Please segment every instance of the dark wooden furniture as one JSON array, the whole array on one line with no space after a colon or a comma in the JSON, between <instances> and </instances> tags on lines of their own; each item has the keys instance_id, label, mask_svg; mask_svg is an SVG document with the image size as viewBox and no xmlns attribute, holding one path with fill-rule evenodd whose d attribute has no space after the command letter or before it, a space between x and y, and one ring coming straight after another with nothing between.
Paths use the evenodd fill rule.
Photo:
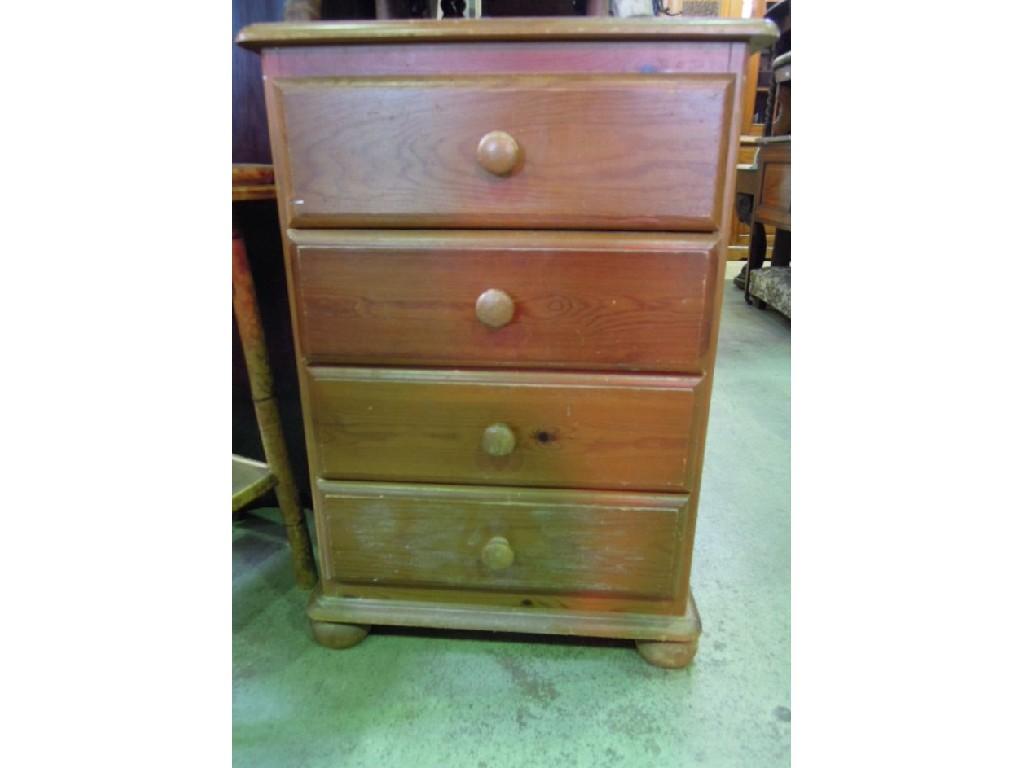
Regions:
<instances>
[{"instance_id":1,"label":"dark wooden furniture","mask_svg":"<svg viewBox=\"0 0 1024 768\"><path fill-rule=\"evenodd\" d=\"M701 624L690 590L690 571L734 187L744 72L749 50L772 41L776 29L767 22L549 19L258 25L242 31L240 44L261 50L299 367L322 572L308 609L316 639L334 648L355 644L373 623L633 638L645 660L664 666L685 666L696 651Z\"/></svg>"},{"instance_id":2,"label":"dark wooden furniture","mask_svg":"<svg viewBox=\"0 0 1024 768\"><path fill-rule=\"evenodd\" d=\"M729 251L729 260L746 262L749 256L750 228L750 214L752 210L753 198L756 182L756 167L755 163L759 137L751 135L741 135L736 174L736 199Z\"/></svg>"},{"instance_id":3,"label":"dark wooden furniture","mask_svg":"<svg viewBox=\"0 0 1024 768\"><path fill-rule=\"evenodd\" d=\"M751 304L755 299L759 308L764 309L767 305L766 297L771 294L777 298L775 307L790 317L790 268L791 208L790 196L791 180L790 90L791 74L791 54L787 52L772 62L775 84L771 127L773 135L759 140L754 171L750 245L744 286L746 303ZM771 260L771 273L761 273L768 248L766 225L776 228ZM761 283L765 290L755 289L756 296L752 297L752 288ZM780 281L774 289L769 289L769 281Z\"/></svg>"},{"instance_id":4,"label":"dark wooden furniture","mask_svg":"<svg viewBox=\"0 0 1024 768\"><path fill-rule=\"evenodd\" d=\"M779 27L779 35L771 47L771 51L763 51L761 58L767 93L765 136L789 134L788 124L783 131L774 125L775 120L779 113L778 99L780 92L778 75L781 61L786 65L786 93L788 99L789 56L791 49L792 26L791 21L791 0L770 3L764 15Z\"/></svg>"},{"instance_id":5,"label":"dark wooden furniture","mask_svg":"<svg viewBox=\"0 0 1024 768\"><path fill-rule=\"evenodd\" d=\"M790 135L791 131L790 119L791 73L791 54L787 52L773 61L773 72L775 84L773 102L773 111L771 127L771 136L777 136Z\"/></svg>"},{"instance_id":6,"label":"dark wooden furniture","mask_svg":"<svg viewBox=\"0 0 1024 768\"><path fill-rule=\"evenodd\" d=\"M746 181L743 177L756 175L756 169L747 166L754 163L758 138L789 133L789 54L791 42L791 0L769 3L763 15L775 23L781 30L770 51L762 51L757 58L759 62L758 71L750 73L756 78L756 104L754 110L756 120L761 124L751 127L759 130L741 138L740 165L738 169L737 194L744 197L738 197L736 205L738 220L734 228L731 248L734 260L748 261L751 236L750 217L753 205L753 182ZM767 237L767 246L771 248L775 233L774 229L760 232L757 237ZM748 270L746 266L736 279L738 287L744 288Z\"/></svg>"},{"instance_id":7,"label":"dark wooden furniture","mask_svg":"<svg viewBox=\"0 0 1024 768\"><path fill-rule=\"evenodd\" d=\"M774 226L776 231L771 260L773 268L790 267L790 230L791 226L790 181L790 136L762 138L758 155L757 172L752 219L752 230L746 278L745 299L748 304L752 303L750 292L752 271L762 269L767 251L766 225ZM765 308L765 301L758 300L759 308Z\"/></svg>"},{"instance_id":8,"label":"dark wooden furniture","mask_svg":"<svg viewBox=\"0 0 1024 768\"><path fill-rule=\"evenodd\" d=\"M763 224L752 223L753 198L757 172L754 164L759 138L780 135L788 135L790 131L790 84L791 0L779 2L770 3L764 15L779 27L780 33L771 50L758 54L759 68L750 73L756 80L756 104L753 111L757 119L764 124L755 126L762 131L757 135L742 136L738 169L736 210L738 219L734 222L730 259L749 261L752 230L759 227L757 248L773 247L775 229L766 230ZM736 284L745 290L749 268L747 264L736 278Z\"/></svg>"},{"instance_id":9,"label":"dark wooden furniture","mask_svg":"<svg viewBox=\"0 0 1024 768\"><path fill-rule=\"evenodd\" d=\"M310 589L316 582L316 570L312 555L310 539L287 451L269 363L264 332L245 245L240 232L235 228L232 243L232 281L234 313L244 354L259 431L267 461L263 463L233 455L232 468L232 507L235 512L273 488L277 497L290 547L294 574L299 585ZM232 203L276 198L272 167L265 165L252 164L232 166Z\"/></svg>"}]
</instances>

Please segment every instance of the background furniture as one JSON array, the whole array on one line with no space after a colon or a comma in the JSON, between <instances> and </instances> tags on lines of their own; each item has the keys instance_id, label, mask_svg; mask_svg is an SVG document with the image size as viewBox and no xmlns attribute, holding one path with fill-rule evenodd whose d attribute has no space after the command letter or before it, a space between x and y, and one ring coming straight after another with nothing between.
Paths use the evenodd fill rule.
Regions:
<instances>
[{"instance_id":1,"label":"background furniture","mask_svg":"<svg viewBox=\"0 0 1024 768\"><path fill-rule=\"evenodd\" d=\"M308 588L316 583L316 571L308 532L289 460L276 399L260 313L245 246L240 231L234 229L232 245L232 285L234 313L244 353L253 402L266 459L266 464L234 455L232 464L233 508L235 512L273 488L276 494L291 551L294 575L299 585ZM273 199L275 195L272 169L266 165L233 166L232 191L233 204L254 200Z\"/></svg>"},{"instance_id":2,"label":"background furniture","mask_svg":"<svg viewBox=\"0 0 1024 768\"><path fill-rule=\"evenodd\" d=\"M778 113L778 72L780 63L784 62L788 67L789 60L781 58L791 53L791 0L783 0L779 2L770 3L765 13L765 17L773 22L779 28L779 35L770 50L762 53L760 83L766 87L767 99L764 112L766 125L765 136L781 135L784 131L776 130L772 125L774 118ZM788 72L786 72L786 82L788 82ZM789 133L788 126L784 133Z\"/></svg>"},{"instance_id":3,"label":"background furniture","mask_svg":"<svg viewBox=\"0 0 1024 768\"><path fill-rule=\"evenodd\" d=\"M759 136L755 135L741 135L738 158L736 188L736 200L733 225L728 257L730 261L747 261L749 257L750 231L750 217L753 207L753 197L756 186L756 158ZM768 235L769 247L774 239L774 229ZM745 263L742 275L747 271ZM759 124L758 129L764 129Z\"/></svg>"},{"instance_id":4,"label":"background furniture","mask_svg":"<svg viewBox=\"0 0 1024 768\"><path fill-rule=\"evenodd\" d=\"M754 220L755 192L763 183L755 158L754 164L738 166L736 213L741 223L734 236L732 248L733 258L742 258L747 262L733 282L744 291L749 304L753 279L753 293L760 309L769 304L789 317L791 301L790 258L790 230L777 232L774 222L779 215L779 207ZM764 137L790 136L791 126L790 98L791 64L791 0L769 4L765 16L779 27L780 33L770 53L761 54L758 91L759 105L763 89L767 97L764 110L757 111L765 116ZM785 166L785 186L777 188L776 193L785 195L785 219L789 221L789 165L787 144ZM781 269L751 277L751 269L762 269L769 248L772 255L772 265ZM763 143L752 137L741 141L741 155L745 148L755 149ZM781 150L773 150L773 162L778 163Z\"/></svg>"},{"instance_id":5,"label":"background furniture","mask_svg":"<svg viewBox=\"0 0 1024 768\"><path fill-rule=\"evenodd\" d=\"M688 586L735 177L715 170L735 165L748 48L770 42L776 30L765 22L518 20L257 25L242 31L240 44L261 49L320 551L321 581L307 609L318 641L336 648L362 641L370 624L389 624L635 638L645 660L664 666L684 666L695 654L701 624Z\"/></svg>"},{"instance_id":6,"label":"background furniture","mask_svg":"<svg viewBox=\"0 0 1024 768\"><path fill-rule=\"evenodd\" d=\"M758 137L788 133L788 125L784 131L772 127L773 117L777 112L774 94L776 84L774 62L776 58L789 52L791 43L790 0L769 3L755 2L751 4L752 17L769 19L780 28L780 35L771 49L753 57L749 65L746 92L748 104L741 142L740 156L737 173L741 175L753 173ZM730 247L730 260L748 261L750 239L750 216L753 206L752 192L748 193L745 188L752 187L752 182L746 183L739 177L737 184L736 218L734 222ZM743 269L735 280L738 287L745 288L747 268L745 263ZM769 249L773 246L774 228L765 230ZM786 104L788 115L788 97Z\"/></svg>"},{"instance_id":7,"label":"background furniture","mask_svg":"<svg viewBox=\"0 0 1024 768\"><path fill-rule=\"evenodd\" d=\"M769 306L791 318L791 256L790 251L791 219L790 184L791 164L790 108L791 52L786 52L771 62L776 81L772 101L771 136L757 141L759 146L755 167L755 191L752 201L752 231L744 281L745 299L749 305L754 299L761 310ZM766 226L775 226L775 241L772 247L771 268L763 268L768 245L766 234ZM773 135L780 131L785 131L785 135Z\"/></svg>"},{"instance_id":8,"label":"background furniture","mask_svg":"<svg viewBox=\"0 0 1024 768\"><path fill-rule=\"evenodd\" d=\"M790 200L790 136L761 139L757 165L757 186L754 200L753 223L745 295L748 304L752 303L752 296L758 300L758 307L763 309L768 303L790 318L790 231L791 227ZM777 227L771 268L763 269L767 244L764 234L766 224Z\"/></svg>"},{"instance_id":9,"label":"background furniture","mask_svg":"<svg viewBox=\"0 0 1024 768\"><path fill-rule=\"evenodd\" d=\"M773 92L773 110L770 135L775 136L790 135L790 117L791 53L787 52L778 57L772 62L775 84Z\"/></svg>"},{"instance_id":10,"label":"background furniture","mask_svg":"<svg viewBox=\"0 0 1024 768\"><path fill-rule=\"evenodd\" d=\"M745 169L752 168L755 160L757 139L764 135L767 118L767 106L771 82L770 58L758 53L752 55L748 62L744 90L744 111L737 168L737 199L731 231L731 238L728 258L732 261L747 261L750 236L749 221L749 212L752 206L752 199L740 199L745 189L741 175ZM722 15L761 18L765 16L767 4L764 0L753 0L753 2L734 3L723 9ZM770 240L775 236L773 231L769 235Z\"/></svg>"}]
</instances>

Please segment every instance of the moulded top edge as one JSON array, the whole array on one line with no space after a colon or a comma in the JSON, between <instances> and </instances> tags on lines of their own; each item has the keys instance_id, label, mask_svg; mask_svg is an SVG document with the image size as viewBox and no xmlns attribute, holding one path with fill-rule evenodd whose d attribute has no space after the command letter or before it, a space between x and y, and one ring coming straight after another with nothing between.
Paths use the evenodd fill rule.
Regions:
<instances>
[{"instance_id":1,"label":"moulded top edge","mask_svg":"<svg viewBox=\"0 0 1024 768\"><path fill-rule=\"evenodd\" d=\"M260 23L244 27L235 40L240 46L255 50L270 47L386 43L579 40L746 41L754 51L766 48L778 38L779 30L773 22L764 19L672 18L534 17L430 20L341 21L315 21Z\"/></svg>"}]
</instances>

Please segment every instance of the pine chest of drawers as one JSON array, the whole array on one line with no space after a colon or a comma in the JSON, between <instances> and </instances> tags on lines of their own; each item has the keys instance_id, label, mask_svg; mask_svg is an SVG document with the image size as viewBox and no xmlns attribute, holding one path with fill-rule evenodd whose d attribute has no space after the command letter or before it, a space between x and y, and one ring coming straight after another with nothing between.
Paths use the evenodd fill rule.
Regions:
<instances>
[{"instance_id":1,"label":"pine chest of drawers","mask_svg":"<svg viewBox=\"0 0 1024 768\"><path fill-rule=\"evenodd\" d=\"M376 624L635 638L644 659L663 666L685 666L695 654L701 626L689 582L732 200L745 62L751 48L770 42L776 30L766 22L540 19L420 22L272 24L244 29L239 42L261 51L310 463L321 575L308 609L316 639L334 648L354 645Z\"/></svg>"}]
</instances>

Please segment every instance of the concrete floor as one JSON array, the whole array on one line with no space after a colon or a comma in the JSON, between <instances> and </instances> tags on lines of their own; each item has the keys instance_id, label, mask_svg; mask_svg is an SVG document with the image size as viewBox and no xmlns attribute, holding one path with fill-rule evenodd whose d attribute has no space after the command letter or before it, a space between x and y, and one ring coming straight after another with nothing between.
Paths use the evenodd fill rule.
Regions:
<instances>
[{"instance_id":1,"label":"concrete floor","mask_svg":"<svg viewBox=\"0 0 1024 768\"><path fill-rule=\"evenodd\" d=\"M300 768L313 766L451 768L650 766L787 766L790 758L790 369L789 323L773 312L748 308L730 281L726 289L692 582L704 623L700 651L689 669L669 672L646 665L627 642L385 629L375 630L360 646L344 651L325 650L312 642L304 615L306 594L293 586L285 541L273 509L259 510L235 524L233 555L233 740L235 765L249 767Z\"/></svg>"}]
</instances>

